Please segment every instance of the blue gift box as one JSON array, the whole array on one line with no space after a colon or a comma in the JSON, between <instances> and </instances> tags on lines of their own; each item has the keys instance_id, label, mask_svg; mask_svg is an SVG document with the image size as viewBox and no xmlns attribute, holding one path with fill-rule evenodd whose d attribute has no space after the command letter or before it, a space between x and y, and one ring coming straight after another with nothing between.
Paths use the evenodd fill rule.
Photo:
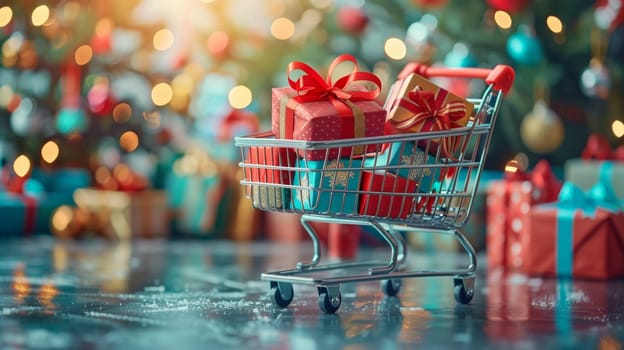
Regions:
<instances>
[{"instance_id":1,"label":"blue gift box","mask_svg":"<svg viewBox=\"0 0 624 350\"><path fill-rule=\"evenodd\" d=\"M72 192L62 193L45 193L35 198L35 197L5 192L0 192L0 217L3 223L0 227L0 235L20 235L36 233L50 233L50 221L55 210L62 205L73 205Z\"/></svg>"},{"instance_id":2,"label":"blue gift box","mask_svg":"<svg viewBox=\"0 0 624 350\"><path fill-rule=\"evenodd\" d=\"M52 170L49 170L38 168L32 170L31 178L40 182L43 186L46 192L52 192L73 193L73 191L79 188L89 187L91 184L91 175L87 169L77 168L68 168Z\"/></svg>"},{"instance_id":3,"label":"blue gift box","mask_svg":"<svg viewBox=\"0 0 624 350\"><path fill-rule=\"evenodd\" d=\"M427 154L416 146L415 142L395 142L390 144L387 148L380 153L364 158L364 166L388 171L401 177L416 181L419 185L418 192L429 192L434 182L435 168L431 168L424 166L427 164L435 164L435 157Z\"/></svg>"},{"instance_id":4,"label":"blue gift box","mask_svg":"<svg viewBox=\"0 0 624 350\"><path fill-rule=\"evenodd\" d=\"M357 213L358 196L357 192L359 188L361 173L358 168L362 167L362 161L355 159L338 159L325 161L321 160L316 161L301 159L297 161L297 170L294 175L293 184L294 188L291 194L291 204L293 209L308 210L318 213L345 214Z\"/></svg>"}]
</instances>

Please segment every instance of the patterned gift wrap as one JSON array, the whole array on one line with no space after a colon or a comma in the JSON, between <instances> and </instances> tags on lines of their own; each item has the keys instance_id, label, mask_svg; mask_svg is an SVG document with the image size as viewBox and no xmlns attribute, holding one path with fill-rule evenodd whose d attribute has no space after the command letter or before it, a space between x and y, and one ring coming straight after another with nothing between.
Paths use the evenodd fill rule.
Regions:
<instances>
[{"instance_id":1,"label":"patterned gift wrap","mask_svg":"<svg viewBox=\"0 0 624 350\"><path fill-rule=\"evenodd\" d=\"M320 141L378 136L383 136L386 112L375 100L381 88L381 82L378 77L371 73L358 71L356 59L349 55L341 55L331 63L326 79L321 77L313 68L302 62L291 62L288 68L288 80L290 87L276 88L272 89L272 131L277 138L310 141ZM348 157L352 154L358 154L377 151L374 147L359 146L354 148L347 147L340 149L316 150L299 153L308 160L333 159ZM344 62L350 62L355 65L354 72L332 81L332 74L336 66ZM291 80L291 74L299 71L305 73L296 80Z\"/></svg>"},{"instance_id":2,"label":"patterned gift wrap","mask_svg":"<svg viewBox=\"0 0 624 350\"><path fill-rule=\"evenodd\" d=\"M297 188L292 190L291 196L292 208L299 210L310 210L327 214L348 213L357 213L358 193L360 184L361 172L356 168L361 168L361 160L353 159L337 159L326 162L301 159L297 162L297 170L294 175L293 184Z\"/></svg>"}]
</instances>

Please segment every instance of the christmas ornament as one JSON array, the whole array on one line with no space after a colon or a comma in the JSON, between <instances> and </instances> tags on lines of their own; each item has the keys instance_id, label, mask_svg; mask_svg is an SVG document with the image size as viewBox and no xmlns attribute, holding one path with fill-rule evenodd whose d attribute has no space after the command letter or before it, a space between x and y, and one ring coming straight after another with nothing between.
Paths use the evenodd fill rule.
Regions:
<instances>
[{"instance_id":1,"label":"christmas ornament","mask_svg":"<svg viewBox=\"0 0 624 350\"><path fill-rule=\"evenodd\" d=\"M344 32L355 35L360 35L366 28L369 22L369 18L368 16L362 7L350 6L344 6L337 10L336 20L339 26Z\"/></svg>"},{"instance_id":2,"label":"christmas ornament","mask_svg":"<svg viewBox=\"0 0 624 350\"><path fill-rule=\"evenodd\" d=\"M590 61L590 62L587 68L583 70L580 79L580 85L584 93L589 97L595 97L603 99L608 98L611 84L610 75L604 64L599 59L595 58Z\"/></svg>"},{"instance_id":3,"label":"christmas ornament","mask_svg":"<svg viewBox=\"0 0 624 350\"><path fill-rule=\"evenodd\" d=\"M541 44L535 35L530 30L527 26L520 26L516 32L510 36L507 42L507 52L512 59L520 64L529 65L537 65L543 58L543 50Z\"/></svg>"},{"instance_id":4,"label":"christmas ornament","mask_svg":"<svg viewBox=\"0 0 624 350\"><path fill-rule=\"evenodd\" d=\"M528 6L529 0L487 0L488 5L495 10L500 10L505 11L511 13L519 12L523 10Z\"/></svg>"},{"instance_id":5,"label":"christmas ornament","mask_svg":"<svg viewBox=\"0 0 624 350\"><path fill-rule=\"evenodd\" d=\"M63 94L61 104L61 108L56 119L56 127L59 132L66 135L77 132L81 132L85 130L88 123L87 118L80 105L80 92L81 76L80 67L74 61L70 59L66 66L63 87Z\"/></svg>"},{"instance_id":6,"label":"christmas ornament","mask_svg":"<svg viewBox=\"0 0 624 350\"><path fill-rule=\"evenodd\" d=\"M476 61L470 54L468 46L461 42L457 42L459 43L454 44L452 50L448 52L444 59L444 65L448 67L473 67L477 65Z\"/></svg>"},{"instance_id":7,"label":"christmas ornament","mask_svg":"<svg viewBox=\"0 0 624 350\"><path fill-rule=\"evenodd\" d=\"M535 104L532 111L522 120L520 133L522 140L529 150L539 154L545 154L550 153L557 149L562 143L564 136L564 132L563 125L559 117L551 110L547 107L544 101L538 100Z\"/></svg>"},{"instance_id":8,"label":"christmas ornament","mask_svg":"<svg viewBox=\"0 0 624 350\"><path fill-rule=\"evenodd\" d=\"M36 101L27 97L25 97L20 100L19 105L15 109L11 115L11 119L10 121L12 130L19 136L27 136L36 135L40 130L43 123L41 111L38 111L36 105Z\"/></svg>"}]
</instances>

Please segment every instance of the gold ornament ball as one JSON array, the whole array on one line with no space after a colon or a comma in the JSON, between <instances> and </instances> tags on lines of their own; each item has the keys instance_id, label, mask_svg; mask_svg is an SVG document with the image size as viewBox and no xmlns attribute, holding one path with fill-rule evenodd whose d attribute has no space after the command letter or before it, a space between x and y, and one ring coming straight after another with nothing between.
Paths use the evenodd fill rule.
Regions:
<instances>
[{"instance_id":1,"label":"gold ornament ball","mask_svg":"<svg viewBox=\"0 0 624 350\"><path fill-rule=\"evenodd\" d=\"M521 124L521 128L520 132L523 143L534 153L543 154L551 153L561 146L564 136L564 129L561 121L557 115L551 110L547 108L543 102L538 102L530 113L526 115Z\"/></svg>"}]
</instances>

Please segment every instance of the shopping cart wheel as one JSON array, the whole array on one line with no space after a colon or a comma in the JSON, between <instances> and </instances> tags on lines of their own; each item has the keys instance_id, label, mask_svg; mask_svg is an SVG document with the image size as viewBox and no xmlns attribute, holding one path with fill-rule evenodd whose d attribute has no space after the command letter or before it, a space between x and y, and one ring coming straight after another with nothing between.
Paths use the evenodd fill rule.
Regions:
<instances>
[{"instance_id":1,"label":"shopping cart wheel","mask_svg":"<svg viewBox=\"0 0 624 350\"><path fill-rule=\"evenodd\" d=\"M339 308L341 304L341 294L338 286L333 287L318 287L319 298L318 299L319 307L324 313L331 314L335 313Z\"/></svg>"},{"instance_id":2,"label":"shopping cart wheel","mask_svg":"<svg viewBox=\"0 0 624 350\"><path fill-rule=\"evenodd\" d=\"M271 281L270 283L271 293L272 299L275 305L279 307L284 308L288 306L292 301L294 296L294 292L293 287L291 283L287 283L277 282Z\"/></svg>"},{"instance_id":3,"label":"shopping cart wheel","mask_svg":"<svg viewBox=\"0 0 624 350\"><path fill-rule=\"evenodd\" d=\"M466 280L459 278L454 278L454 295L455 299L458 303L465 304L470 303L474 295L474 290L473 286L474 282L474 277L470 280Z\"/></svg>"},{"instance_id":4,"label":"shopping cart wheel","mask_svg":"<svg viewBox=\"0 0 624 350\"><path fill-rule=\"evenodd\" d=\"M383 292L388 296L396 296L400 290L401 284L401 280L399 279L390 279L388 280L382 280L381 283L381 287Z\"/></svg>"}]
</instances>

